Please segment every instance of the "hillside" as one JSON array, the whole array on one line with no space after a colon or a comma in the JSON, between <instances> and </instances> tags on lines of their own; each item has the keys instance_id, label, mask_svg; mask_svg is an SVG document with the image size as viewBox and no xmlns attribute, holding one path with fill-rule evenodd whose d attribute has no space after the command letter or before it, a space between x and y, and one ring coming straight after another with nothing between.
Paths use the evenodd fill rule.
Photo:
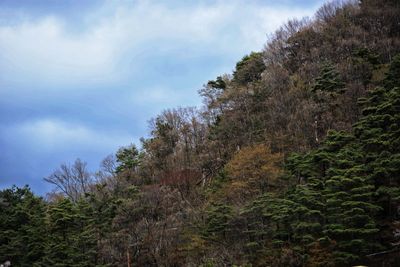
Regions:
<instances>
[{"instance_id":1,"label":"hillside","mask_svg":"<svg viewBox=\"0 0 400 267\"><path fill-rule=\"evenodd\" d=\"M240 60L231 74L223 74L208 82L199 91L204 106L169 109L150 121L150 138L141 138L141 147L126 146L104 159L98 172L89 173L84 162L80 160L71 165L65 165L44 179L56 188L45 199L33 194L29 187L0 190L0 262L11 261L14 266L323 266L399 266L400 258L400 2L396 0L364 0L324 4L312 19L291 20L272 35L262 51L249 53Z\"/></svg>"}]
</instances>

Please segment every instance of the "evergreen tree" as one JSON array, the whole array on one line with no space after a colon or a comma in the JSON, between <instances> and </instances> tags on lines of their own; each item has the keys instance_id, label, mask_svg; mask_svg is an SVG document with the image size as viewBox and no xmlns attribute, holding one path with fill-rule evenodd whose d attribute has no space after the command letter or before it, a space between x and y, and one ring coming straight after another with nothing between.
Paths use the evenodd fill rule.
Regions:
<instances>
[{"instance_id":1,"label":"evergreen tree","mask_svg":"<svg viewBox=\"0 0 400 267\"><path fill-rule=\"evenodd\" d=\"M46 232L44 225L45 204L41 198L34 196L28 187L21 188L14 187L7 189L0 192L0 262L4 262L9 259L14 266L38 266L43 256L44 239Z\"/></svg>"},{"instance_id":2,"label":"evergreen tree","mask_svg":"<svg viewBox=\"0 0 400 267\"><path fill-rule=\"evenodd\" d=\"M334 254L335 260L339 266L343 264L360 263L359 259L380 247L375 237L379 230L374 219L374 215L381 209L375 203L373 197L375 189L373 183L368 175L364 160L364 152L355 138L348 134L332 132L328 137L325 143L335 154L335 159L327 172L328 177L324 191L327 205L326 216L326 224L324 229L324 233L337 243Z\"/></svg>"},{"instance_id":3,"label":"evergreen tree","mask_svg":"<svg viewBox=\"0 0 400 267\"><path fill-rule=\"evenodd\" d=\"M345 83L341 80L340 74L335 68L332 64L326 63L325 63L322 68L319 77L316 78L314 86L312 87L312 91L314 92L318 92L318 91L327 93L331 96L333 96L344 92Z\"/></svg>"},{"instance_id":4,"label":"evergreen tree","mask_svg":"<svg viewBox=\"0 0 400 267\"><path fill-rule=\"evenodd\" d=\"M79 236L81 233L81 226L77 206L68 199L62 199L57 202L50 205L47 215L48 235L45 250L45 254L43 264L47 266L57 266L61 267L72 266L88 266L82 260L82 249L79 243Z\"/></svg>"},{"instance_id":5,"label":"evergreen tree","mask_svg":"<svg viewBox=\"0 0 400 267\"><path fill-rule=\"evenodd\" d=\"M233 211L231 206L221 203L213 203L207 208L206 213L207 217L206 218L204 230L204 236L208 239L213 239L226 238L230 231L231 231L230 227L230 223L232 219L233 215Z\"/></svg>"},{"instance_id":6,"label":"evergreen tree","mask_svg":"<svg viewBox=\"0 0 400 267\"><path fill-rule=\"evenodd\" d=\"M377 218L382 226L382 235L389 237L384 245L390 246L389 242L396 243L400 240L394 236L397 228L394 222L400 218L397 210L400 204L400 77L400 54L394 58L386 77L383 87L379 87L371 91L366 98L359 101L364 107L362 112L363 116L355 126L354 131L355 135L360 141L365 157L366 170L368 177L375 186L377 193L377 203L382 207L382 211Z\"/></svg>"},{"instance_id":7,"label":"evergreen tree","mask_svg":"<svg viewBox=\"0 0 400 267\"><path fill-rule=\"evenodd\" d=\"M127 171L134 172L138 166L139 164L139 153L135 145L131 144L133 145L131 145L127 147L123 147L118 150L116 154L116 160L118 164L116 168L116 173L127 172Z\"/></svg>"},{"instance_id":8,"label":"evergreen tree","mask_svg":"<svg viewBox=\"0 0 400 267\"><path fill-rule=\"evenodd\" d=\"M265 65L263 61L262 53L258 52L259 53L253 52L251 54L244 57L236 65L236 69L233 74L233 81L241 85L245 85L249 83L254 82L260 79L262 73L265 69Z\"/></svg>"},{"instance_id":9,"label":"evergreen tree","mask_svg":"<svg viewBox=\"0 0 400 267\"><path fill-rule=\"evenodd\" d=\"M333 129L335 119L338 105L338 96L344 93L345 89L345 85L339 73L332 64L327 63L323 65L321 70L320 75L316 78L314 86L310 89L313 93L313 98L316 104L316 108L314 118L314 129L315 139L316 143L319 143L321 139L326 133L329 129Z\"/></svg>"}]
</instances>

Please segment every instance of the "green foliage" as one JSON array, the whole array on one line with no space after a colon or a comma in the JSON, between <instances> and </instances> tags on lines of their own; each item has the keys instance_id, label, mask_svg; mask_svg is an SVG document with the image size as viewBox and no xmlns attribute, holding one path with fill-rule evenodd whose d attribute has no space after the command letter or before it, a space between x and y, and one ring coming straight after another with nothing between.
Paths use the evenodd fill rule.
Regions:
<instances>
[{"instance_id":1,"label":"green foliage","mask_svg":"<svg viewBox=\"0 0 400 267\"><path fill-rule=\"evenodd\" d=\"M241 85L245 85L249 83L254 82L260 79L262 73L265 69L265 65L263 61L262 53L251 52L251 54L244 57L236 65L236 69L233 74L233 81Z\"/></svg>"},{"instance_id":2,"label":"green foliage","mask_svg":"<svg viewBox=\"0 0 400 267\"><path fill-rule=\"evenodd\" d=\"M75 204L68 199L63 199L51 205L47 213L48 237L46 241L45 252L43 263L48 266L90 266L94 262L96 251L95 249L96 239L91 208L86 202L82 200Z\"/></svg>"},{"instance_id":3,"label":"green foliage","mask_svg":"<svg viewBox=\"0 0 400 267\"><path fill-rule=\"evenodd\" d=\"M33 195L28 187L21 188L14 187L7 189L0 192L0 262L11 261L14 266L38 266L43 257L44 241L46 234L46 229L43 227L44 223L45 205L42 199Z\"/></svg>"},{"instance_id":4,"label":"green foliage","mask_svg":"<svg viewBox=\"0 0 400 267\"><path fill-rule=\"evenodd\" d=\"M225 204L219 203L212 203L207 209L205 213L207 217L205 221L204 234L205 238L212 239L217 239L222 237L226 237L231 231L230 226L230 222L233 216L233 210L231 206Z\"/></svg>"},{"instance_id":5,"label":"green foliage","mask_svg":"<svg viewBox=\"0 0 400 267\"><path fill-rule=\"evenodd\" d=\"M386 208L385 217L394 215L389 212L398 204L399 168L398 162L399 148L393 145L400 136L399 125L399 91L396 83L397 78L393 79L399 57L395 57L385 81L385 87L379 87L369 93L369 97L362 101L364 115L354 127L354 135L341 132L330 132L325 141L318 149L304 156L294 155L288 161L287 168L298 181L307 182L296 186L290 197L297 203L302 204L305 208L302 213L306 218L307 224L300 223L308 227L299 227L309 230L313 235L318 234L314 239L320 237L322 226L322 233L335 242L333 256L338 266L354 263L361 260L364 256L383 247L377 241L377 236L380 231L378 224L379 217ZM306 233L302 232L299 236L304 238Z\"/></svg>"},{"instance_id":6,"label":"green foliage","mask_svg":"<svg viewBox=\"0 0 400 267\"><path fill-rule=\"evenodd\" d=\"M217 80L212 80L208 81L207 85L212 88L217 89L225 90L227 85L226 84L226 83L221 76L219 76L215 79Z\"/></svg>"},{"instance_id":7,"label":"green foliage","mask_svg":"<svg viewBox=\"0 0 400 267\"><path fill-rule=\"evenodd\" d=\"M140 162L139 155L139 153L135 145L131 144L133 145L131 145L127 147L123 147L118 150L116 154L116 157L118 165L116 168L116 173L120 173L125 171L135 171L135 170L138 166Z\"/></svg>"},{"instance_id":8,"label":"green foliage","mask_svg":"<svg viewBox=\"0 0 400 267\"><path fill-rule=\"evenodd\" d=\"M250 242L256 242L261 245L265 245L265 242L269 242L271 241L276 244L280 244L288 240L293 232L293 229L290 222L297 216L295 211L298 207L295 202L285 199L279 198L270 193L266 193L257 198L246 207L242 211L247 220L248 231L247 229L245 234L248 234Z\"/></svg>"},{"instance_id":9,"label":"green foliage","mask_svg":"<svg viewBox=\"0 0 400 267\"><path fill-rule=\"evenodd\" d=\"M379 70L380 64L380 60L378 55L367 48L363 47L364 48L356 49L353 53L352 59L353 61L353 71L352 76L356 79L360 80L365 87L372 82L375 70Z\"/></svg>"},{"instance_id":10,"label":"green foliage","mask_svg":"<svg viewBox=\"0 0 400 267\"><path fill-rule=\"evenodd\" d=\"M343 93L345 84L344 83L341 79L340 77L340 73L336 70L332 64L327 63L325 64L324 64L321 70L320 76L316 78L315 84L312 89L313 92L321 91L322 92L326 92L330 94L331 95Z\"/></svg>"}]
</instances>

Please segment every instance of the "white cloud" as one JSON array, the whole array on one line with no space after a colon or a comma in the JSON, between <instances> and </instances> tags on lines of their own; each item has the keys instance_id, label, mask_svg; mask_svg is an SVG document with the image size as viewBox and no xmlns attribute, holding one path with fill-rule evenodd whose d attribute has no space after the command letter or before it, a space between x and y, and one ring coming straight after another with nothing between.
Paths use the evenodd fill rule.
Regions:
<instances>
[{"instance_id":1,"label":"white cloud","mask_svg":"<svg viewBox=\"0 0 400 267\"><path fill-rule=\"evenodd\" d=\"M82 124L71 123L51 118L46 118L32 121L28 121L23 123L14 125L2 130L6 133L5 139L13 140L23 142L28 148L38 150L38 149L43 153L51 153L57 151L68 149L76 151L88 150L99 151L109 153L113 152L122 145L126 145L136 141L137 143L137 139L125 133L109 131L101 131L93 129Z\"/></svg>"},{"instance_id":2,"label":"white cloud","mask_svg":"<svg viewBox=\"0 0 400 267\"><path fill-rule=\"evenodd\" d=\"M140 1L129 4L125 1L119 2L110 2L88 14L82 31L69 31L69 22L57 17L47 17L37 20L26 20L11 26L0 26L0 83L28 88L33 85L49 88L62 87L93 87L97 85L112 84L131 78L134 71L139 72L145 62L135 61L138 55L145 53L156 53L172 49L181 50L182 56L189 56L194 47L210 53L240 54L261 49L266 39L266 34L271 32L287 19L311 14L313 10L289 7L260 6L246 1L223 0L210 5L185 5L181 7L172 7L156 1Z\"/></svg>"},{"instance_id":3,"label":"white cloud","mask_svg":"<svg viewBox=\"0 0 400 267\"><path fill-rule=\"evenodd\" d=\"M1 66L2 80L25 84L26 83L36 82L50 84L66 83L67 85L72 83L100 81L112 78L115 56L113 44L109 42L103 42L102 37L91 33L76 36L70 35L66 32L63 22L53 17L48 17L36 23L32 24L23 23L17 26L3 27L0 28L0 45L2 61Z\"/></svg>"}]
</instances>

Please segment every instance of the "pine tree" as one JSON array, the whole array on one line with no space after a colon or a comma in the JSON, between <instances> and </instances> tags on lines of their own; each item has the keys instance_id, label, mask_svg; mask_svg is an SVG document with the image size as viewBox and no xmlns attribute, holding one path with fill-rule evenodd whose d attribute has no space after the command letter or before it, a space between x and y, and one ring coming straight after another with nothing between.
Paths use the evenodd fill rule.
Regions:
<instances>
[{"instance_id":1,"label":"pine tree","mask_svg":"<svg viewBox=\"0 0 400 267\"><path fill-rule=\"evenodd\" d=\"M97 235L95 221L94 211L92 207L88 201L82 198L77 204L77 219L78 227L76 232L74 241L79 249L74 256L74 262L79 263L79 266L92 266L97 263Z\"/></svg>"},{"instance_id":2,"label":"pine tree","mask_svg":"<svg viewBox=\"0 0 400 267\"><path fill-rule=\"evenodd\" d=\"M60 267L75 266L79 266L74 260L76 255L80 248L78 247L75 239L75 235L78 228L77 217L77 212L73 203L68 199L62 199L59 201L50 205L47 214L48 236L45 249L45 255L43 263L46 266L56 266Z\"/></svg>"},{"instance_id":3,"label":"pine tree","mask_svg":"<svg viewBox=\"0 0 400 267\"><path fill-rule=\"evenodd\" d=\"M292 200L277 196L272 193L267 193L258 197L247 205L242 211L242 215L245 218L246 226L242 236L246 238L245 249L249 261L255 263L256 266L264 266L266 259L276 266L289 266L285 254L289 252L291 260L297 263L293 266L302 263L301 256L302 251L293 245L296 241L296 233L299 233L299 228L298 218L301 217L305 210L305 208Z\"/></svg>"},{"instance_id":4,"label":"pine tree","mask_svg":"<svg viewBox=\"0 0 400 267\"><path fill-rule=\"evenodd\" d=\"M335 158L327 172L328 176L324 191L327 205L326 216L326 224L323 233L336 242L335 252L333 253L336 262L339 266L344 264L359 263L361 258L379 247L379 245L375 238L379 230L374 219L374 215L381 209L375 203L373 197L375 189L373 183L369 178L365 167L364 154L361 147L355 138L348 134L341 132L331 132L327 138L325 145L332 148Z\"/></svg>"},{"instance_id":5,"label":"pine tree","mask_svg":"<svg viewBox=\"0 0 400 267\"><path fill-rule=\"evenodd\" d=\"M365 107L362 111L363 116L355 126L354 132L356 137L359 139L364 152L367 171L369 179L373 182L377 190L377 203L382 207L382 211L377 218L382 226L382 231L381 235L388 237L383 243L389 247L391 243L395 243L400 240L394 236L394 232L399 231L399 227L395 225L395 221L399 219L397 210L400 205L400 54L394 58L383 84L383 87L379 87L369 92L368 96L359 102Z\"/></svg>"},{"instance_id":6,"label":"pine tree","mask_svg":"<svg viewBox=\"0 0 400 267\"><path fill-rule=\"evenodd\" d=\"M315 111L314 125L315 139L316 143L319 143L321 141L321 137L323 137L329 129L333 129L334 120L337 114L338 100L337 102L338 97L345 92L345 85L339 73L332 64L327 63L323 65L321 70L320 75L316 78L315 83L311 89L315 103L317 104Z\"/></svg>"},{"instance_id":7,"label":"pine tree","mask_svg":"<svg viewBox=\"0 0 400 267\"><path fill-rule=\"evenodd\" d=\"M212 203L205 212L207 216L205 221L204 234L205 239L212 239L225 238L230 231L230 222L233 216L233 210L231 206L221 203Z\"/></svg>"},{"instance_id":8,"label":"pine tree","mask_svg":"<svg viewBox=\"0 0 400 267\"><path fill-rule=\"evenodd\" d=\"M28 187L21 188L14 187L7 189L0 192L0 263L9 259L14 266L38 266L43 256L43 250L45 234L44 221L45 205L42 199L33 195Z\"/></svg>"},{"instance_id":9,"label":"pine tree","mask_svg":"<svg viewBox=\"0 0 400 267\"><path fill-rule=\"evenodd\" d=\"M339 73L332 64L326 63L325 63L322 68L319 77L316 78L314 86L313 85L312 90L314 92L319 92L317 91L329 93L328 94L333 97L338 94L340 94L344 92L345 85L343 81L342 81Z\"/></svg>"},{"instance_id":10,"label":"pine tree","mask_svg":"<svg viewBox=\"0 0 400 267\"><path fill-rule=\"evenodd\" d=\"M131 145L127 147L123 147L118 150L116 154L116 160L118 164L115 171L116 173L127 172L134 172L138 166L139 164L139 153L135 145L131 144L133 145Z\"/></svg>"}]
</instances>

